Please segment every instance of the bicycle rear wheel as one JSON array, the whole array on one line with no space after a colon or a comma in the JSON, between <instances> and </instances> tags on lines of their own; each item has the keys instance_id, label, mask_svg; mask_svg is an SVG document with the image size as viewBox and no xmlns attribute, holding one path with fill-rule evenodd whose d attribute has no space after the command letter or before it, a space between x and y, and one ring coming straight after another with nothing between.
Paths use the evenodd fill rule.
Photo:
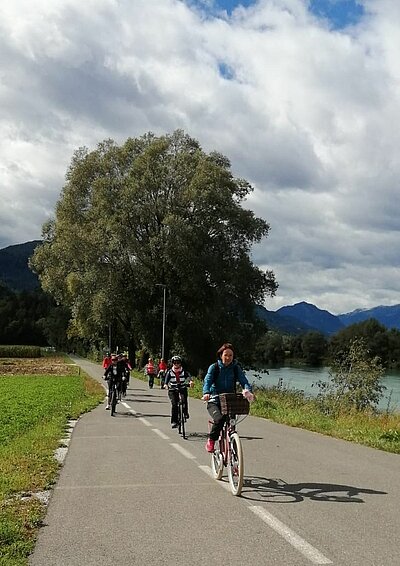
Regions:
<instances>
[{"instance_id":1,"label":"bicycle rear wheel","mask_svg":"<svg viewBox=\"0 0 400 566\"><path fill-rule=\"evenodd\" d=\"M235 432L230 437L230 452L228 466L228 473L229 481L232 493L236 496L240 495L243 487L244 475L244 461L242 447L239 435Z\"/></svg>"},{"instance_id":2,"label":"bicycle rear wheel","mask_svg":"<svg viewBox=\"0 0 400 566\"><path fill-rule=\"evenodd\" d=\"M223 453L222 455L223 448L222 444L220 440L218 440L214 451L211 455L211 465L212 475L214 479L219 480L222 478L224 465L223 458Z\"/></svg>"}]
</instances>

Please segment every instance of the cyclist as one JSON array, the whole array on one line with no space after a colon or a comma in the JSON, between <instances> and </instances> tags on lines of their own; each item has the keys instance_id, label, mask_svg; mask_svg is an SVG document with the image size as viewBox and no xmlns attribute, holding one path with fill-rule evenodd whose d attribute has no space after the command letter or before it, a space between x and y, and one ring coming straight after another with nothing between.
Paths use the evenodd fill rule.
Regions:
<instances>
[{"instance_id":1,"label":"cyclist","mask_svg":"<svg viewBox=\"0 0 400 566\"><path fill-rule=\"evenodd\" d=\"M188 371L182 368L182 361L181 357L176 355L171 359L172 367L167 372L165 376L165 386L168 391L168 395L171 402L171 428L178 428L178 414L179 392L179 386L183 394L183 410L185 418L189 420L188 407L188 397L187 386L193 387L193 381Z\"/></svg>"},{"instance_id":2,"label":"cyclist","mask_svg":"<svg viewBox=\"0 0 400 566\"><path fill-rule=\"evenodd\" d=\"M129 384L130 376L130 372L132 369L131 365L126 353L122 353L118 356L119 360L118 362L121 366L122 374L122 393L126 395L126 391Z\"/></svg>"},{"instance_id":3,"label":"cyclist","mask_svg":"<svg viewBox=\"0 0 400 566\"><path fill-rule=\"evenodd\" d=\"M150 357L144 369L144 373L148 378L148 380L149 388L153 388L154 383L154 379L156 375L156 368L154 364L153 359Z\"/></svg>"},{"instance_id":4,"label":"cyclist","mask_svg":"<svg viewBox=\"0 0 400 566\"><path fill-rule=\"evenodd\" d=\"M111 363L112 359L111 360L111 355L108 351L103 359L102 366L104 370L103 377L105 376L105 372Z\"/></svg>"},{"instance_id":5,"label":"cyclist","mask_svg":"<svg viewBox=\"0 0 400 566\"><path fill-rule=\"evenodd\" d=\"M162 390L165 386L165 375L168 368L167 364L163 358L161 358L158 365L158 376L157 376L160 380L160 387Z\"/></svg>"},{"instance_id":6,"label":"cyclist","mask_svg":"<svg viewBox=\"0 0 400 566\"><path fill-rule=\"evenodd\" d=\"M112 354L111 359L111 363L106 370L104 375L104 379L108 381L108 393L106 410L110 410L110 406L113 388L115 381L117 384L118 392L121 386L123 371L123 366L119 362L117 354Z\"/></svg>"},{"instance_id":7,"label":"cyclist","mask_svg":"<svg viewBox=\"0 0 400 566\"><path fill-rule=\"evenodd\" d=\"M213 422L205 448L209 452L213 452L215 442L219 437L220 432L223 427L225 418L222 414L219 399L219 393L234 393L236 390L236 383L239 382L243 389L248 392L246 396L251 401L253 397L251 392L252 388L245 374L240 366L235 359L233 347L231 343L226 343L221 346L217 352L218 359L216 363L211 364L204 379L202 400L207 401L207 410L212 418Z\"/></svg>"}]
</instances>

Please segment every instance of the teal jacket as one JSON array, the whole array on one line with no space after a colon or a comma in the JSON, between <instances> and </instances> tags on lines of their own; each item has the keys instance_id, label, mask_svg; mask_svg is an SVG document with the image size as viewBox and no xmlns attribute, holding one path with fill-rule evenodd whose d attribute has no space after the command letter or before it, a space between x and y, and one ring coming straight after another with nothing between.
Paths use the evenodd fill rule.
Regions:
<instances>
[{"instance_id":1,"label":"teal jacket","mask_svg":"<svg viewBox=\"0 0 400 566\"><path fill-rule=\"evenodd\" d=\"M210 395L210 402L218 402L218 395L221 393L233 393L236 389L236 381L238 381L243 388L251 391L252 388L245 374L235 359L229 366L225 366L220 359L217 362L219 367L219 371L215 380L215 363L210 365L204 380L203 389L203 395L209 393Z\"/></svg>"}]
</instances>

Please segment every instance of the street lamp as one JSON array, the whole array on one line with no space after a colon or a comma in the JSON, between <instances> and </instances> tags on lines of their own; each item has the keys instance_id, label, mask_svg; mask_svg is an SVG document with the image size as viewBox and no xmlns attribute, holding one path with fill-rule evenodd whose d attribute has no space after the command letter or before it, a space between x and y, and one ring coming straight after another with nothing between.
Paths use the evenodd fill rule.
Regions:
<instances>
[{"instance_id":1,"label":"street lamp","mask_svg":"<svg viewBox=\"0 0 400 566\"><path fill-rule=\"evenodd\" d=\"M108 284L109 282L109 291L110 293L111 283L111 273L110 266L111 262L109 257L105 256L104 256L100 258L100 262L102 265L106 265L109 271ZM111 320L109 320L108 327L108 351L111 356L112 348L112 329Z\"/></svg>"},{"instance_id":2,"label":"street lamp","mask_svg":"<svg viewBox=\"0 0 400 566\"><path fill-rule=\"evenodd\" d=\"M165 336L166 316L166 285L164 284L156 284L156 286L159 286L163 288L163 311L162 332L162 343L161 358L165 360Z\"/></svg>"}]
</instances>

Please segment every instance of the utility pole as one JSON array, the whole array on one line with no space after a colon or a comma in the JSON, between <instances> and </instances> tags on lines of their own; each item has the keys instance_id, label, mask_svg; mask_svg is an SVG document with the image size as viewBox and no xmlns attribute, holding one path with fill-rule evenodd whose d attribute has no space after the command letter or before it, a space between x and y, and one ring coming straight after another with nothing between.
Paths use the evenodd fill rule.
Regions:
<instances>
[{"instance_id":1,"label":"utility pole","mask_svg":"<svg viewBox=\"0 0 400 566\"><path fill-rule=\"evenodd\" d=\"M163 309L162 330L162 339L161 356L164 360L165 358L165 340L166 318L166 285L164 284L157 284L155 285L159 286L163 288Z\"/></svg>"}]
</instances>

